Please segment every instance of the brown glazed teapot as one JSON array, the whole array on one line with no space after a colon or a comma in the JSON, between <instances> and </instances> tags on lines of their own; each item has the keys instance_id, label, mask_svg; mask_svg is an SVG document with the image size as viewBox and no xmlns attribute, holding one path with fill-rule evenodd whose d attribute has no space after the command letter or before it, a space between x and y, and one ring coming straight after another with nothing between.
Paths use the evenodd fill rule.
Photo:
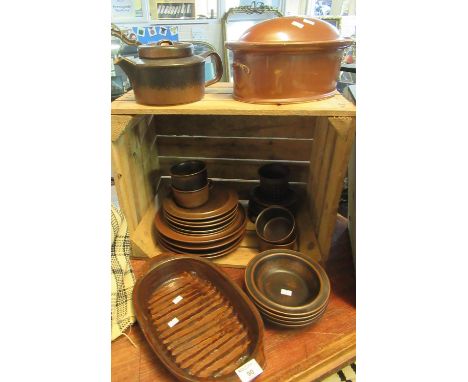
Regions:
<instances>
[{"instance_id":1,"label":"brown glazed teapot","mask_svg":"<svg viewBox=\"0 0 468 382\"><path fill-rule=\"evenodd\" d=\"M221 58L215 51L207 52L200 55L193 55L194 48L192 43L173 42L169 40L162 40L155 44L143 45L138 46L138 58L132 59L118 57L114 63L120 66L130 79L134 91L136 102L145 105L154 105L158 106L184 104L198 101L203 98L205 87L217 82L221 79L223 71ZM205 59L211 55L216 65L216 78L205 82L205 72L204 67Z\"/></svg>"}]
</instances>

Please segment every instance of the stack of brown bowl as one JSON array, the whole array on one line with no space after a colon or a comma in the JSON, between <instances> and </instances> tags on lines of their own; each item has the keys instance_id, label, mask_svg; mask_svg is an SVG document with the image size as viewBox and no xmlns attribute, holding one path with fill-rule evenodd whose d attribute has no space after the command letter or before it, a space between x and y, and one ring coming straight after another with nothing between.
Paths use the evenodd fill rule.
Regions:
<instances>
[{"instance_id":1,"label":"stack of brown bowl","mask_svg":"<svg viewBox=\"0 0 468 382\"><path fill-rule=\"evenodd\" d=\"M279 163L272 163L260 167L258 171L260 181L260 185L255 187L251 190L248 208L248 214L251 221L255 222L257 216L264 209L273 205L279 205L288 209L294 213L296 210L298 202L298 197L294 190L290 188L288 180L289 176L289 169L285 166Z\"/></svg>"},{"instance_id":2,"label":"stack of brown bowl","mask_svg":"<svg viewBox=\"0 0 468 382\"><path fill-rule=\"evenodd\" d=\"M330 294L330 284L326 272L317 262L299 252L288 250L274 249L263 252L256 256L248 263L245 273L245 284L248 295L259 310L265 320L280 327L291 328L300 328L313 324L322 317L326 309Z\"/></svg>"},{"instance_id":3,"label":"stack of brown bowl","mask_svg":"<svg viewBox=\"0 0 468 382\"><path fill-rule=\"evenodd\" d=\"M276 248L285 249L296 249L297 245L297 232L295 220L293 214L286 208L278 206L271 206L262 211L258 216L255 222L260 251Z\"/></svg>"},{"instance_id":4,"label":"stack of brown bowl","mask_svg":"<svg viewBox=\"0 0 468 382\"><path fill-rule=\"evenodd\" d=\"M240 244L245 233L247 219L243 208L239 203L238 196L235 191L208 181L205 163L199 161L181 162L171 168L172 193L162 201L162 207L157 213L155 219L156 239L160 247L171 252L196 255L207 258L214 258L223 256L235 250Z\"/></svg>"}]
</instances>

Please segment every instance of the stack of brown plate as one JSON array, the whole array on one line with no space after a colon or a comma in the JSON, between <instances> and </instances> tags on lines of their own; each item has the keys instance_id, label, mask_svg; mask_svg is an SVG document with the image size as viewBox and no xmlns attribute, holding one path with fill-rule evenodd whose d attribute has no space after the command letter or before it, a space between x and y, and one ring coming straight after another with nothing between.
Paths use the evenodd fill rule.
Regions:
<instances>
[{"instance_id":1,"label":"stack of brown plate","mask_svg":"<svg viewBox=\"0 0 468 382\"><path fill-rule=\"evenodd\" d=\"M265 319L272 324L287 328L299 328L313 324L322 317L326 309L330 293L330 284L326 272L317 262L299 252L285 249L272 249L261 253L255 257L248 263L245 274L245 284L247 293Z\"/></svg>"},{"instance_id":2,"label":"stack of brown plate","mask_svg":"<svg viewBox=\"0 0 468 382\"><path fill-rule=\"evenodd\" d=\"M211 188L209 200L201 206L196 208L183 208L176 203L171 195L164 200L161 208L156 215L155 222L157 243L164 249L176 253L192 254L207 258L214 258L223 256L235 250L240 244L244 236L247 220L243 207L239 203L237 193L230 189L216 184Z\"/></svg>"}]
</instances>

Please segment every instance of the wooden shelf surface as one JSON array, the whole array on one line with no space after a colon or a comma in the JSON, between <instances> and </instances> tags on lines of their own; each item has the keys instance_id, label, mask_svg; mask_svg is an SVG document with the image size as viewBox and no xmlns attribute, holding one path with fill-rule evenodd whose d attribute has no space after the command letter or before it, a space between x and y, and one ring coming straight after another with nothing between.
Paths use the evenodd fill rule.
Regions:
<instances>
[{"instance_id":1,"label":"wooden shelf surface","mask_svg":"<svg viewBox=\"0 0 468 382\"><path fill-rule=\"evenodd\" d=\"M281 329L265 324L264 346L266 357L266 366L264 372L255 380L259 382L310 382L320 380L354 361L356 356L356 344L355 322L356 316L355 279L347 229L340 234L338 241L332 248L331 256L326 266L326 270L331 282L332 290L327 310L320 321L309 327L297 330ZM123 335L112 343L112 382L154 382L176 382L156 357L147 343L137 323L126 333L136 345L136 347ZM231 278L241 286L243 285L244 270L229 267L220 268ZM132 264L137 277L144 273L146 261L133 259Z\"/></svg>"},{"instance_id":2,"label":"wooden shelf surface","mask_svg":"<svg viewBox=\"0 0 468 382\"><path fill-rule=\"evenodd\" d=\"M211 115L284 115L307 116L349 116L354 117L356 114L355 106L339 93L329 98L316 101L283 105L253 104L237 101L232 98L232 83L224 82L219 82L206 88L206 92L203 100L185 105L165 106L151 106L141 105L136 103L133 91L130 91L118 98L111 103L111 110L112 114L127 114L131 115L142 114L150 115L153 114L188 114Z\"/></svg>"}]
</instances>

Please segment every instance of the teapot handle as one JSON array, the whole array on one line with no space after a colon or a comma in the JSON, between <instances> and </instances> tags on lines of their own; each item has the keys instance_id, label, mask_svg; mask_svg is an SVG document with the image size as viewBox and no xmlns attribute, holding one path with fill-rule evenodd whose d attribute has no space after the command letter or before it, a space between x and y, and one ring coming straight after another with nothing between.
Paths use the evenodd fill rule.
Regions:
<instances>
[{"instance_id":1,"label":"teapot handle","mask_svg":"<svg viewBox=\"0 0 468 382\"><path fill-rule=\"evenodd\" d=\"M120 28L115 25L116 24L111 24L111 35L118 38L123 42L128 45L136 46L141 45L141 44L142 43L137 40L132 40L127 37L120 29Z\"/></svg>"},{"instance_id":2,"label":"teapot handle","mask_svg":"<svg viewBox=\"0 0 468 382\"><path fill-rule=\"evenodd\" d=\"M210 55L214 59L216 68L216 75L214 79L205 82L205 87L209 86L219 81L221 78L223 74L223 68L222 61L220 57L217 53L213 51L208 51L210 52L205 52L199 55L207 59Z\"/></svg>"}]
</instances>

